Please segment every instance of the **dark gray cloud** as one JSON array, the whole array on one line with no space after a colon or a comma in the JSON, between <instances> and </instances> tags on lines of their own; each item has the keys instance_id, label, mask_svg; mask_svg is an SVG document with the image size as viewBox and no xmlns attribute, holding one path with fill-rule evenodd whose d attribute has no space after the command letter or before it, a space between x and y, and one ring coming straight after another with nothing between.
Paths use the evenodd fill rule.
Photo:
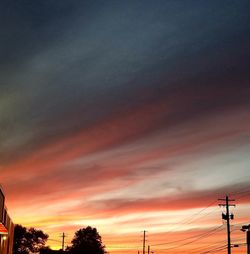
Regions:
<instances>
[{"instance_id":1,"label":"dark gray cloud","mask_svg":"<svg viewBox=\"0 0 250 254\"><path fill-rule=\"evenodd\" d=\"M201 115L211 114L219 109L241 105L248 107L249 90L248 85L249 26L249 1L228 1L224 2L206 1L184 3L173 1L83 1L17 1L13 2L1 1L1 19L0 19L2 35L0 43L1 51L0 111L1 139L0 147L3 158L28 152L38 145L69 135L76 131L96 125L115 115L121 116L132 109L162 100L174 101L170 105L171 117L167 124L183 121Z\"/></svg>"}]
</instances>

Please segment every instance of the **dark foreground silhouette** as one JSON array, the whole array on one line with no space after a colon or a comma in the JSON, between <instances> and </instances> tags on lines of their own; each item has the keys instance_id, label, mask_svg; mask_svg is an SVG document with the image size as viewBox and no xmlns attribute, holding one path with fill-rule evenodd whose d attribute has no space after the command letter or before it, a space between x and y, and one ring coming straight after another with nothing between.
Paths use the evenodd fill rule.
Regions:
<instances>
[{"instance_id":1,"label":"dark foreground silhouette","mask_svg":"<svg viewBox=\"0 0 250 254\"><path fill-rule=\"evenodd\" d=\"M93 228L89 226L85 228L80 229L76 231L70 247L67 247L65 251L61 250L53 250L49 247L44 245L48 239L48 235L43 232L43 231L32 228L28 229L20 225L15 225L14 241L13 254L27 254L31 253L50 254L60 254L64 253L71 254L105 254L105 246L103 245L101 237L96 228Z\"/></svg>"}]
</instances>

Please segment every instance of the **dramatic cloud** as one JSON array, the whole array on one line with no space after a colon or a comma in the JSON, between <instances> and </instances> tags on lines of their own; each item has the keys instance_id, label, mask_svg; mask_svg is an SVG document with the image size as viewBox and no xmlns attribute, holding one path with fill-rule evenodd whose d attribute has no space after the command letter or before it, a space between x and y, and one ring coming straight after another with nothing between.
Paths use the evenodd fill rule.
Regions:
<instances>
[{"instance_id":1,"label":"dramatic cloud","mask_svg":"<svg viewBox=\"0 0 250 254\"><path fill-rule=\"evenodd\" d=\"M6 193L9 210L15 222L29 226L40 227L50 234L49 244L55 248L60 248L59 233L68 232L68 244L74 231L89 224L98 228L110 253L135 253L141 246L139 233L145 229L150 233L149 242L153 249L161 253L170 249L175 253L199 253L209 247L206 243L217 244L225 238L224 227L212 231L211 238L178 247L170 242L202 234L221 226L221 211L216 200L228 194L236 199L236 227L248 221L250 181L249 165L250 139L250 99L249 72L250 38L249 1L191 1L184 3L173 1L35 1L26 0L13 3L6 1L0 2L1 46L0 71L1 76L0 89L0 181ZM235 228L235 242L242 236ZM239 248L234 253L242 253L243 249Z\"/></svg>"}]
</instances>

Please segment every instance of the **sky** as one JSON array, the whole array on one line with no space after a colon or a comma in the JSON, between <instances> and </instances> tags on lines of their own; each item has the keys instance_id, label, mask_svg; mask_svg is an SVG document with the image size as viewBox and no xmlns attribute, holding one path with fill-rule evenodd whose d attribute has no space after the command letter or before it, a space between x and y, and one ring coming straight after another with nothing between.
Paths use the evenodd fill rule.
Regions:
<instances>
[{"instance_id":1,"label":"sky","mask_svg":"<svg viewBox=\"0 0 250 254\"><path fill-rule=\"evenodd\" d=\"M48 0L38 1L26 0L4 1L0 1L0 129L0 182L5 192L8 209L15 223L41 229L50 235L48 245L55 249L60 249L62 232L66 232L68 245L75 231L89 225L97 228L109 253L120 254L131 254L142 250L142 233L146 229L147 243L155 253L214 253L221 252L226 243L226 227L220 216L223 211L217 199L229 195L237 206L230 208L236 217L232 222L232 243L245 243L245 235L239 230L243 224L250 222L250 156L250 58L250 2L246 0L222 1L126 0L58 1ZM232 253L245 253L245 245L239 245Z\"/></svg>"}]
</instances>

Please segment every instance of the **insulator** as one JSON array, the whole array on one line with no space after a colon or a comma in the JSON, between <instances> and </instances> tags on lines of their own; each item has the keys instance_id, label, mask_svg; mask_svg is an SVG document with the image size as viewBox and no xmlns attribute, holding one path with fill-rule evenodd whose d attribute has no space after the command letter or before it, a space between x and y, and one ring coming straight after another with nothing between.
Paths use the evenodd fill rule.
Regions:
<instances>
[{"instance_id":1,"label":"insulator","mask_svg":"<svg viewBox=\"0 0 250 254\"><path fill-rule=\"evenodd\" d=\"M222 214L222 218L223 220L227 220L227 215L223 213Z\"/></svg>"}]
</instances>

